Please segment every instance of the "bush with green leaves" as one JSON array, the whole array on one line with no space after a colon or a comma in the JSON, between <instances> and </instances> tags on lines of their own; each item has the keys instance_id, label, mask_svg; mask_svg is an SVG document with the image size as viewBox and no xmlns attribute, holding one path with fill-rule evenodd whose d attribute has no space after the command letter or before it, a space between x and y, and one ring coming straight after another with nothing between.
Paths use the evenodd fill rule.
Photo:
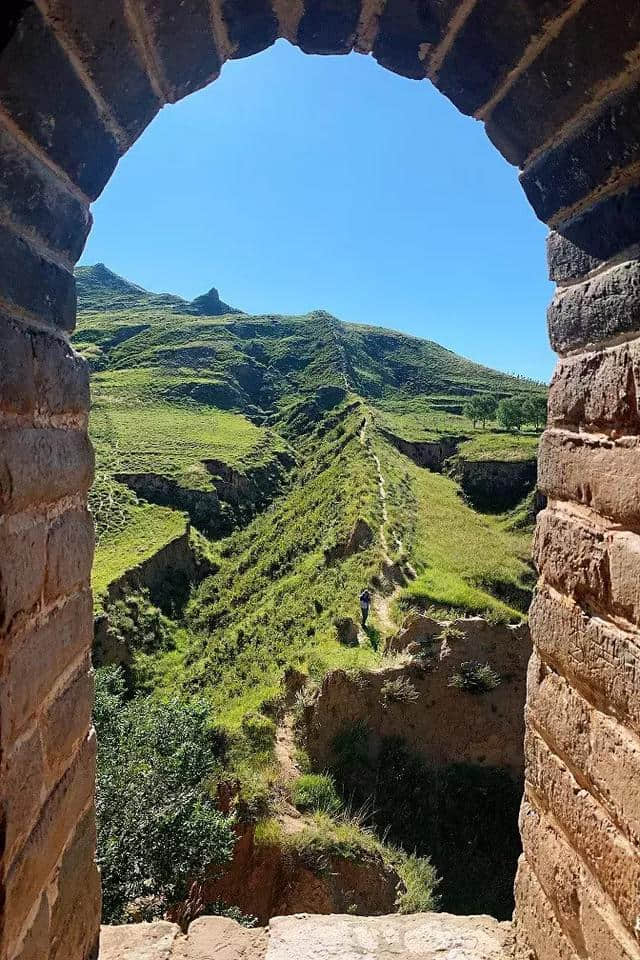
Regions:
<instances>
[{"instance_id":1,"label":"bush with green leaves","mask_svg":"<svg viewBox=\"0 0 640 960\"><path fill-rule=\"evenodd\" d=\"M488 663L484 664L478 661L464 661L450 679L449 686L471 693L478 694L488 692L496 688L502 682L498 673L492 669Z\"/></svg>"},{"instance_id":2,"label":"bush with green leaves","mask_svg":"<svg viewBox=\"0 0 640 960\"><path fill-rule=\"evenodd\" d=\"M122 922L126 917L130 903L145 902L145 918L163 915L168 906L186 898L193 882L203 879L213 868L230 860L234 845L233 821L219 812L211 792L211 781L226 750L226 737L211 725L208 706L201 702L185 702L174 698L166 703L149 696L126 700L125 681L121 668L108 667L97 670L94 718L98 736L97 804L98 858L102 873L104 923Z\"/></svg>"},{"instance_id":3,"label":"bush with green leaves","mask_svg":"<svg viewBox=\"0 0 640 960\"><path fill-rule=\"evenodd\" d=\"M327 774L310 774L302 774L293 784L291 790L291 797L294 804L300 811L320 811L331 815L339 812L342 806L333 778Z\"/></svg>"},{"instance_id":4,"label":"bush with green leaves","mask_svg":"<svg viewBox=\"0 0 640 960\"><path fill-rule=\"evenodd\" d=\"M437 871L428 857L419 857L414 854L407 857L400 865L398 871L406 889L398 894L396 902L399 914L408 914L435 911L439 905L436 891L439 881Z\"/></svg>"}]
</instances>

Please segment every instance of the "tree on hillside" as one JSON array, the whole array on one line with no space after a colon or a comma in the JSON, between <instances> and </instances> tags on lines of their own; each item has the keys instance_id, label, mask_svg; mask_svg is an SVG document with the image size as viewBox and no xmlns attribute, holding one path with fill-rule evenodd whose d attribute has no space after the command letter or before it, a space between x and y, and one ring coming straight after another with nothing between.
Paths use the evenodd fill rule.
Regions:
<instances>
[{"instance_id":1,"label":"tree on hillside","mask_svg":"<svg viewBox=\"0 0 640 960\"><path fill-rule=\"evenodd\" d=\"M496 414L498 422L507 430L520 429L525 419L521 401L516 397L510 397L501 399L498 405Z\"/></svg>"},{"instance_id":2,"label":"tree on hillside","mask_svg":"<svg viewBox=\"0 0 640 960\"><path fill-rule=\"evenodd\" d=\"M223 733L211 727L208 704L198 701L162 700L139 695L128 701L122 669L108 666L97 671L94 718L98 736L97 797L98 857L102 873L103 921L110 923L126 922L128 905L135 903L146 919L162 916L169 905L186 900L192 882L203 879L212 868L231 859L235 838L231 820L218 811L210 783L227 745Z\"/></svg>"},{"instance_id":3,"label":"tree on hillside","mask_svg":"<svg viewBox=\"0 0 640 960\"><path fill-rule=\"evenodd\" d=\"M479 407L483 428L485 427L487 420L491 420L495 418L498 405L498 399L493 395L485 395L479 398Z\"/></svg>"},{"instance_id":4,"label":"tree on hillside","mask_svg":"<svg viewBox=\"0 0 640 960\"><path fill-rule=\"evenodd\" d=\"M483 429L486 425L486 421L492 419L495 415L498 404L497 398L492 395L475 395L466 402L464 406L464 414L472 421L474 428L478 421L482 421Z\"/></svg>"},{"instance_id":5,"label":"tree on hillside","mask_svg":"<svg viewBox=\"0 0 640 960\"><path fill-rule=\"evenodd\" d=\"M533 396L525 399L522 405L522 410L525 422L531 423L537 430L541 424L545 424L547 413L547 399L543 396Z\"/></svg>"}]
</instances>

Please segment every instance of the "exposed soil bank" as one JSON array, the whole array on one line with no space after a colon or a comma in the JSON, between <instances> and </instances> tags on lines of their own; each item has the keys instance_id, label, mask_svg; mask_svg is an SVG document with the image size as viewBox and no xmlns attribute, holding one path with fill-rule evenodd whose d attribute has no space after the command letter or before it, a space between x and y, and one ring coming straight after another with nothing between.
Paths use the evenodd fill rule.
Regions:
<instances>
[{"instance_id":1,"label":"exposed soil bank","mask_svg":"<svg viewBox=\"0 0 640 960\"><path fill-rule=\"evenodd\" d=\"M115 479L127 485L140 497L150 502L163 506L169 506L187 512L193 525L210 538L226 537L239 525L248 523L260 510L265 508L281 491L286 480L287 471L293 464L293 458L288 454L279 451L271 462L241 472L218 460L202 461L211 475L213 490L203 490L191 488L170 477L153 473L122 473L115 475Z\"/></svg>"},{"instance_id":2,"label":"exposed soil bank","mask_svg":"<svg viewBox=\"0 0 640 960\"><path fill-rule=\"evenodd\" d=\"M457 458L453 461L452 474L459 484L467 500L478 510L494 513L500 513L513 508L535 489L537 480L537 463L536 459L520 461L492 460L466 460L462 458Z\"/></svg>"},{"instance_id":3,"label":"exposed soil bank","mask_svg":"<svg viewBox=\"0 0 640 960\"><path fill-rule=\"evenodd\" d=\"M219 899L239 907L242 912L256 916L261 923L266 923L271 917L301 913L329 914L346 912L361 915L381 915L394 912L397 889L400 879L395 870L377 857L356 861L333 856L318 866L282 844L256 845L253 825L242 825L238 830L238 839L232 861L221 879L204 884L203 892L204 902L214 902Z\"/></svg>"},{"instance_id":4,"label":"exposed soil bank","mask_svg":"<svg viewBox=\"0 0 640 960\"><path fill-rule=\"evenodd\" d=\"M326 677L314 706L306 712L306 746L316 770L331 769L346 796L357 806L368 802L379 828L407 850L430 856L443 881L439 889L443 909L458 913L486 913L507 920L513 911L513 884L521 846L517 821L522 792L524 713L527 663L531 648L528 627L495 626L479 618L454 622L462 636L441 636L444 625L425 617L414 617L391 643L393 649L419 655L383 669L351 675L335 670ZM502 678L498 688L481 693L469 693L448 685L462 663L471 660L488 663ZM398 680L411 685L416 699L397 698Z\"/></svg>"},{"instance_id":5,"label":"exposed soil bank","mask_svg":"<svg viewBox=\"0 0 640 960\"><path fill-rule=\"evenodd\" d=\"M445 462L456 453L459 444L467 438L463 436L443 436L439 441L408 441L381 427L379 432L397 449L404 455L408 457L418 466L430 469L437 472L442 471Z\"/></svg>"},{"instance_id":6,"label":"exposed soil bank","mask_svg":"<svg viewBox=\"0 0 640 960\"><path fill-rule=\"evenodd\" d=\"M184 533L170 541L152 556L129 570L122 576L110 584L105 595L106 604L123 599L143 589L148 590L151 601L165 613L171 613L186 601L193 586L215 571L211 563L194 542L188 523ZM94 623L93 663L96 667L114 663L130 663L131 653L110 630L108 616L103 613L97 616Z\"/></svg>"},{"instance_id":7,"label":"exposed soil bank","mask_svg":"<svg viewBox=\"0 0 640 960\"><path fill-rule=\"evenodd\" d=\"M479 617L454 621L452 625L462 635L439 640L444 624L426 617L414 616L390 644L391 652L414 651L430 641L429 657L411 658L408 662L354 675L338 670L330 672L325 678L306 728L306 744L315 764L321 768L330 764L335 737L343 731L364 725L370 730L369 747L373 760L382 738L400 737L411 750L429 765L468 763L506 769L516 778L520 778L523 770L524 707L526 692L526 673L531 647L528 627L495 625ZM480 694L467 693L449 685L461 663L471 660L489 663L502 679L496 689ZM384 695L392 682L403 678L414 686L417 696L413 702L395 701Z\"/></svg>"}]
</instances>

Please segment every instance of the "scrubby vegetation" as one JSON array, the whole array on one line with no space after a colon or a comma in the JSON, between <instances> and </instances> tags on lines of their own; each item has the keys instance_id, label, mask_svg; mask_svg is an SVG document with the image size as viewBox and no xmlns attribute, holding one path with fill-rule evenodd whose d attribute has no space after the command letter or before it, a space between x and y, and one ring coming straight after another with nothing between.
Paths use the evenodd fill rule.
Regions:
<instances>
[{"instance_id":1,"label":"scrubby vegetation","mask_svg":"<svg viewBox=\"0 0 640 960\"><path fill-rule=\"evenodd\" d=\"M286 710L303 714L329 669L361 670L381 664L387 627L374 604L370 626L349 645L340 644L334 624L341 619L359 622L358 595L365 586L375 592L388 559L413 566L418 576L388 601L389 615L397 621L409 605L436 614L480 613L504 621L523 617L533 575L528 561L531 503L508 515L487 516L466 503L454 475L420 468L385 439L385 430L412 442L455 438L457 455L468 460L527 460L535 456L537 435L500 430L492 419L499 401L513 397L539 411L542 386L481 367L435 344L377 328L345 325L321 310L301 317L245 316L211 296L189 303L167 294L150 294L101 268L85 268L79 282L80 313L76 344L93 366L92 436L97 454L97 479L90 498L98 532L94 584L98 607L128 658L123 669L100 668L95 718L99 736L99 842L107 920L156 915L189 896L189 885L230 857L233 818L219 812L219 795L238 820L255 823L255 844L285 846L319 870L334 856L393 863L407 886L397 904L403 912L434 907L436 876L428 854L443 875L444 903L503 908L504 889L481 896L473 878L452 898L452 879L461 874L436 818L452 826L443 797L494 789L489 776L461 770L444 780L415 767L399 748L388 746L374 773L361 755L361 731L346 732L334 771L319 775L305 771L291 787L291 799L305 815L304 829L285 836L275 804L277 726ZM169 572L158 596L140 590L114 602L107 588L185 532L191 522L192 547L210 575L177 588ZM388 683L383 698L396 710L417 694L409 683ZM311 679L294 704L284 678L291 668ZM482 818L498 823L492 799L476 812L466 805L470 831ZM466 859L467 824L458 820L460 861ZM352 815L374 795L374 818ZM465 411L466 402L481 410L475 428ZM379 458L387 500L383 506L375 456ZM394 847L381 838L389 824ZM478 841L478 856L493 855Z\"/></svg>"}]
</instances>

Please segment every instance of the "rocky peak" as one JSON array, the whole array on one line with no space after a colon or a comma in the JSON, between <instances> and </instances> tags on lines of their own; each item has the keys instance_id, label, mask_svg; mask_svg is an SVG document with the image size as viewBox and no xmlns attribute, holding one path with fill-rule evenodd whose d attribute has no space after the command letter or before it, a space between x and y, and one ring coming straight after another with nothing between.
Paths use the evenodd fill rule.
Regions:
<instances>
[{"instance_id":1,"label":"rocky peak","mask_svg":"<svg viewBox=\"0 0 640 960\"><path fill-rule=\"evenodd\" d=\"M218 316L232 314L239 314L243 312L229 305L221 300L217 288L213 287L204 294L192 300L184 312L191 314L207 316Z\"/></svg>"}]
</instances>

